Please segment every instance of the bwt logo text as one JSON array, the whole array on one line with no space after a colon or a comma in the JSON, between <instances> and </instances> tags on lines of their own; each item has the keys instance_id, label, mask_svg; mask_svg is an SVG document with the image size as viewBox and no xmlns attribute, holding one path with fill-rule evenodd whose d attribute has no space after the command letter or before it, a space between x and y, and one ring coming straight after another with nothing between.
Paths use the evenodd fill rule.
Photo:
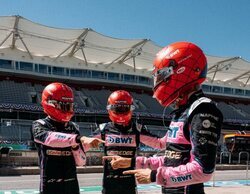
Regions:
<instances>
[{"instance_id":1,"label":"bwt logo text","mask_svg":"<svg viewBox=\"0 0 250 194\"><path fill-rule=\"evenodd\" d=\"M109 144L110 143L116 143L121 144L119 143L126 144L131 144L133 139L134 138L129 137L123 138L125 137L114 137L108 136L107 140Z\"/></svg>"},{"instance_id":2,"label":"bwt logo text","mask_svg":"<svg viewBox=\"0 0 250 194\"><path fill-rule=\"evenodd\" d=\"M188 175L185 175L177 177L170 177L172 182L184 182L192 179L192 175L190 174L186 174Z\"/></svg>"}]
</instances>

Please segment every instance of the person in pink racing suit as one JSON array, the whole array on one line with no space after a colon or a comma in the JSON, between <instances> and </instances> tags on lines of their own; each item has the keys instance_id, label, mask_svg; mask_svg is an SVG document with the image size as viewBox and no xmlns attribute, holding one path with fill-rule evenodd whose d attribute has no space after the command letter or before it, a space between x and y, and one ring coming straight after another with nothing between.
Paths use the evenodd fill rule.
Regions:
<instances>
[{"instance_id":1,"label":"person in pink racing suit","mask_svg":"<svg viewBox=\"0 0 250 194\"><path fill-rule=\"evenodd\" d=\"M129 92L122 90L117 90L110 95L108 99L107 108L111 122L100 124L98 129L95 132L95 137L100 138L105 141L104 148L104 164L103 187L102 194L128 194L136 194L137 192L136 183L134 175L124 175L122 171L135 169L135 159L140 143L143 143L149 146L160 149L160 150L165 148L165 139L152 134L147 130L145 125L139 123L138 119L136 120L132 119L132 113L134 109L133 99ZM117 157L119 156L128 158L133 160L132 164L126 169L117 169L115 166L111 167L110 161L114 155Z\"/></svg>"},{"instance_id":2,"label":"person in pink racing suit","mask_svg":"<svg viewBox=\"0 0 250 194\"><path fill-rule=\"evenodd\" d=\"M172 104L177 108L170 114L171 120L166 136L166 146L165 155L161 157L149 157L151 158L139 157L136 158L136 170L129 170L122 173L125 174L134 174L139 183L148 183L155 182L162 186L162 193L167 194L204 194L204 187L203 183L210 180L215 169L216 157L216 152L221 132L221 127L223 120L222 114L213 101L205 96L200 86L206 77L207 67L207 60L202 50L195 44L188 42L177 42L163 48L157 55L154 62L154 68L153 72L154 80L153 95L162 106L167 107ZM113 156L111 164L117 168L124 168L130 166L133 161L130 159Z\"/></svg>"},{"instance_id":3,"label":"person in pink racing suit","mask_svg":"<svg viewBox=\"0 0 250 194\"><path fill-rule=\"evenodd\" d=\"M76 165L81 166L85 165L86 159L85 152L91 147L98 147L99 144L105 142L100 139L86 137L80 135L78 126L73 122L70 121L74 113L73 107L74 101L72 89L67 85L60 83L51 83L43 89L42 98L42 104L44 111L48 116L44 119L40 119L33 122L32 129L32 133L34 141L38 150L40 169L40 194L80 194L76 171Z\"/></svg>"}]
</instances>

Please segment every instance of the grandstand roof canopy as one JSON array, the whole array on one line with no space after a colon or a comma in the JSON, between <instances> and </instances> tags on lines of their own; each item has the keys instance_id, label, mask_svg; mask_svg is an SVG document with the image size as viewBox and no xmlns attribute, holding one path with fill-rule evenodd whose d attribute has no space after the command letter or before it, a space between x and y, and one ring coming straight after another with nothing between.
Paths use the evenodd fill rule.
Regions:
<instances>
[{"instance_id":1,"label":"grandstand roof canopy","mask_svg":"<svg viewBox=\"0 0 250 194\"><path fill-rule=\"evenodd\" d=\"M52 58L56 60L61 57L67 56L77 58L87 63L101 64L107 67L112 64L122 64L130 66L136 69L145 69L149 71L152 69L152 65L151 65L156 53L162 48L150 40L146 39L119 39L103 35L89 28L77 29L62 29L50 27L35 23L20 16L2 16L0 19L0 49L8 48L17 49L28 53L30 57L35 56L44 56ZM250 62L247 61L239 57L224 57L208 56L208 82L218 83L221 82L244 87L250 87Z\"/></svg>"}]
</instances>

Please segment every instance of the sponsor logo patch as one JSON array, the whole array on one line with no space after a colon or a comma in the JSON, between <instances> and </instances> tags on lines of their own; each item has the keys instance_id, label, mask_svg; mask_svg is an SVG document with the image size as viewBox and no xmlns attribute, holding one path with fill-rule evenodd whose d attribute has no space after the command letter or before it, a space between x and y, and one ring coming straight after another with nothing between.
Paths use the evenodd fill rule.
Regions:
<instances>
[{"instance_id":1,"label":"sponsor logo patch","mask_svg":"<svg viewBox=\"0 0 250 194\"><path fill-rule=\"evenodd\" d=\"M106 146L127 146L134 147L136 146L135 135L106 135L106 139L105 137L106 142Z\"/></svg>"},{"instance_id":2,"label":"sponsor logo patch","mask_svg":"<svg viewBox=\"0 0 250 194\"><path fill-rule=\"evenodd\" d=\"M72 152L70 151L66 151L52 150L47 150L46 153L47 155L60 156L71 156L72 154Z\"/></svg>"},{"instance_id":3,"label":"sponsor logo patch","mask_svg":"<svg viewBox=\"0 0 250 194\"><path fill-rule=\"evenodd\" d=\"M66 136L65 135L57 134L54 136L58 139L66 139Z\"/></svg>"},{"instance_id":4,"label":"sponsor logo patch","mask_svg":"<svg viewBox=\"0 0 250 194\"><path fill-rule=\"evenodd\" d=\"M179 74L183 73L185 71L185 67L182 67L178 69L176 73Z\"/></svg>"},{"instance_id":5,"label":"sponsor logo patch","mask_svg":"<svg viewBox=\"0 0 250 194\"><path fill-rule=\"evenodd\" d=\"M133 152L134 151L120 151L110 150L112 151L107 151L107 155L112 156L113 155L126 156L130 156L134 155Z\"/></svg>"},{"instance_id":6,"label":"sponsor logo patch","mask_svg":"<svg viewBox=\"0 0 250 194\"><path fill-rule=\"evenodd\" d=\"M184 182L190 180L192 180L192 175L190 174L185 175L176 177L170 177L171 181L174 182Z\"/></svg>"},{"instance_id":7,"label":"sponsor logo patch","mask_svg":"<svg viewBox=\"0 0 250 194\"><path fill-rule=\"evenodd\" d=\"M202 136L199 140L199 141L203 146L206 142L207 144L207 139L203 137Z\"/></svg>"},{"instance_id":8,"label":"sponsor logo patch","mask_svg":"<svg viewBox=\"0 0 250 194\"><path fill-rule=\"evenodd\" d=\"M206 121L205 119L202 123L202 126L205 128L209 128L211 126L211 122L210 121L206 119Z\"/></svg>"},{"instance_id":9,"label":"sponsor logo patch","mask_svg":"<svg viewBox=\"0 0 250 194\"><path fill-rule=\"evenodd\" d=\"M209 117L217 121L219 120L219 117L217 117L211 114L205 113L200 113L202 114L199 116L203 117Z\"/></svg>"},{"instance_id":10,"label":"sponsor logo patch","mask_svg":"<svg viewBox=\"0 0 250 194\"><path fill-rule=\"evenodd\" d=\"M181 152L177 152L168 150L165 151L165 155L167 158L174 159L180 159L181 157Z\"/></svg>"},{"instance_id":11,"label":"sponsor logo patch","mask_svg":"<svg viewBox=\"0 0 250 194\"><path fill-rule=\"evenodd\" d=\"M169 138L176 138L177 134L177 132L179 129L179 127L173 127L171 125L167 133Z\"/></svg>"}]
</instances>

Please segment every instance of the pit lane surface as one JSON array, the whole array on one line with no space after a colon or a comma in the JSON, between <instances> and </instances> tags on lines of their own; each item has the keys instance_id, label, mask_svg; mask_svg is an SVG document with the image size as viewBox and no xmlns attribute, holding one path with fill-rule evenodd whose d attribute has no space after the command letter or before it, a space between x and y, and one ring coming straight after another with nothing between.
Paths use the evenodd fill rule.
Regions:
<instances>
[{"instance_id":1,"label":"pit lane surface","mask_svg":"<svg viewBox=\"0 0 250 194\"><path fill-rule=\"evenodd\" d=\"M214 194L212 193L220 194L224 193L231 194L245 194L250 193L250 181L246 181L246 170L235 170L231 171L227 170L228 171L216 171L214 178L214 183L212 179L210 182L205 183L206 189L207 194ZM39 175L23 175L19 176L0 176L0 194L33 194L38 193L39 183ZM81 193L90 194L94 194L101 193L102 173L93 173L91 174L78 174L78 179L81 189ZM147 185L138 185L139 194L149 193L153 194L156 193L161 193L159 185L153 184ZM239 188L243 189L241 192ZM248 184L249 186L243 186ZM211 187L215 185L217 187ZM235 188L235 191L232 189Z\"/></svg>"}]
</instances>

